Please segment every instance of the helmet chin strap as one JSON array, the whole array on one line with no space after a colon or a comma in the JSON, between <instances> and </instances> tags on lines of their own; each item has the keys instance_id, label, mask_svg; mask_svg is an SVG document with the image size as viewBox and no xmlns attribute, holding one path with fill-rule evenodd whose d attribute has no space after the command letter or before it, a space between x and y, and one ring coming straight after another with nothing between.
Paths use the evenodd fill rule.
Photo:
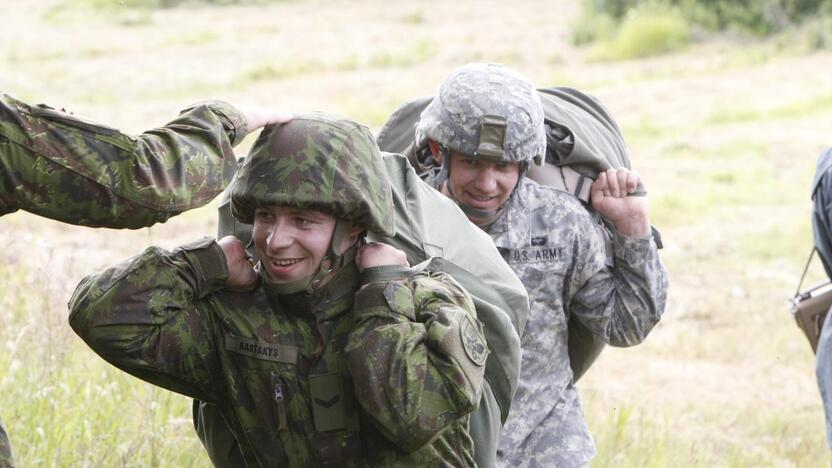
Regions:
<instances>
[{"instance_id":1,"label":"helmet chin strap","mask_svg":"<svg viewBox=\"0 0 832 468\"><path fill-rule=\"evenodd\" d=\"M260 267L259 272L267 288L277 294L290 294L303 291L307 294L311 294L328 283L345 264L353 261L358 248L362 242L356 242L340 255L335 252L335 247L340 246L347 235L352 224L338 218L326 254L321 260L315 273L304 278L288 282L275 282L268 277L264 268Z\"/></svg>"}]
</instances>

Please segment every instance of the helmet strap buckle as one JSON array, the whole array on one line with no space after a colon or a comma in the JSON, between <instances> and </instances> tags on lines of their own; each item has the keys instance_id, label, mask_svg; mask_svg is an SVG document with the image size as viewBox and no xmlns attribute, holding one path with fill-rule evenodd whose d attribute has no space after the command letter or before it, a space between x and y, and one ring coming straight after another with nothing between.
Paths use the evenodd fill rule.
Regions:
<instances>
[{"instance_id":1,"label":"helmet strap buckle","mask_svg":"<svg viewBox=\"0 0 832 468\"><path fill-rule=\"evenodd\" d=\"M306 288L306 292L310 294L328 283L343 266L346 263L354 259L359 242L353 245L344 252L340 254L336 252L336 248L339 248L348 234L351 224L342 219L337 219L327 253L322 259L315 274L313 275Z\"/></svg>"}]
</instances>

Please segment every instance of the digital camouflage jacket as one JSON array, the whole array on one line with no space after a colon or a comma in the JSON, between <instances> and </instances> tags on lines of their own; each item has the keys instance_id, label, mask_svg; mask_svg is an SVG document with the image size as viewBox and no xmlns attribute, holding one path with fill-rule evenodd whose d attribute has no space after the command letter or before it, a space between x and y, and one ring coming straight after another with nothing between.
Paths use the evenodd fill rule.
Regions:
<instances>
[{"instance_id":1,"label":"digital camouflage jacket","mask_svg":"<svg viewBox=\"0 0 832 468\"><path fill-rule=\"evenodd\" d=\"M613 346L631 346L642 342L660 318L665 308L668 283L667 273L660 259L654 237L631 238L606 229L597 216L592 214L572 195L526 179L521 182L502 216L486 229L505 259L526 287L530 301L529 319L521 340L523 355L520 380L509 417L503 429L498 458L500 466L572 467L585 465L595 453L595 448L584 418L580 398L573 382L568 349L568 324L571 317L577 318L588 330Z\"/></svg>"},{"instance_id":2,"label":"digital camouflage jacket","mask_svg":"<svg viewBox=\"0 0 832 468\"><path fill-rule=\"evenodd\" d=\"M216 405L230 425L248 466L473 466L472 442L467 432L468 416L479 402L487 347L470 297L449 275L411 269L378 281L359 278L353 263L315 294L276 295L261 281L253 292L241 293L222 290L228 273L221 247L211 239L203 239L170 252L151 247L140 255L82 281L70 301L70 325L95 352L114 365L146 381Z\"/></svg>"},{"instance_id":3,"label":"digital camouflage jacket","mask_svg":"<svg viewBox=\"0 0 832 468\"><path fill-rule=\"evenodd\" d=\"M2 425L2 421L0 421L0 468L12 468L14 464L11 448L7 435Z\"/></svg>"},{"instance_id":4,"label":"digital camouflage jacket","mask_svg":"<svg viewBox=\"0 0 832 468\"><path fill-rule=\"evenodd\" d=\"M0 92L0 216L20 210L68 223L87 226L136 229L164 221L181 212L204 205L218 195L229 183L236 169L236 160L231 148L245 137L247 124L244 116L229 104L219 101L210 101L192 106L167 125L133 136L43 105L31 106Z\"/></svg>"}]
</instances>

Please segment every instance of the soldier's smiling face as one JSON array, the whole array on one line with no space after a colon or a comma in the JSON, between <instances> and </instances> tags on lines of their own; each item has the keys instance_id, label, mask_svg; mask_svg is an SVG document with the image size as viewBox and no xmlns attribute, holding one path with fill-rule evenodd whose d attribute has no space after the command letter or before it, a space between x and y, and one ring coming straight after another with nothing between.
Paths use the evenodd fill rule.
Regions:
<instances>
[{"instance_id":1,"label":"soldier's smiling face","mask_svg":"<svg viewBox=\"0 0 832 468\"><path fill-rule=\"evenodd\" d=\"M451 152L450 173L448 182L459 202L483 211L497 211L507 200L517 184L520 174L521 162L502 163L486 162L473 157L456 152Z\"/></svg>"},{"instance_id":2,"label":"soldier's smiling face","mask_svg":"<svg viewBox=\"0 0 832 468\"><path fill-rule=\"evenodd\" d=\"M313 210L274 206L257 207L254 214L252 237L263 268L271 281L279 283L295 281L309 277L315 273L321 261L327 252L336 222L336 218L329 214Z\"/></svg>"}]
</instances>

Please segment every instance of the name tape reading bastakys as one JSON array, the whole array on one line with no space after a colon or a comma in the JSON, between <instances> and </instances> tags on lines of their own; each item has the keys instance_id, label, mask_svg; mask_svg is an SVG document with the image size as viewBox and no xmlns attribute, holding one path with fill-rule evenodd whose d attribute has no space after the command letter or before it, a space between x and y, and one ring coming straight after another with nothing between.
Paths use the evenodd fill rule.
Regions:
<instances>
[{"instance_id":1,"label":"name tape reading bastakys","mask_svg":"<svg viewBox=\"0 0 832 468\"><path fill-rule=\"evenodd\" d=\"M295 364L297 360L298 350L296 346L260 342L253 340L246 340L230 336L226 336L225 345L225 349L236 353L259 359L291 364Z\"/></svg>"}]
</instances>

